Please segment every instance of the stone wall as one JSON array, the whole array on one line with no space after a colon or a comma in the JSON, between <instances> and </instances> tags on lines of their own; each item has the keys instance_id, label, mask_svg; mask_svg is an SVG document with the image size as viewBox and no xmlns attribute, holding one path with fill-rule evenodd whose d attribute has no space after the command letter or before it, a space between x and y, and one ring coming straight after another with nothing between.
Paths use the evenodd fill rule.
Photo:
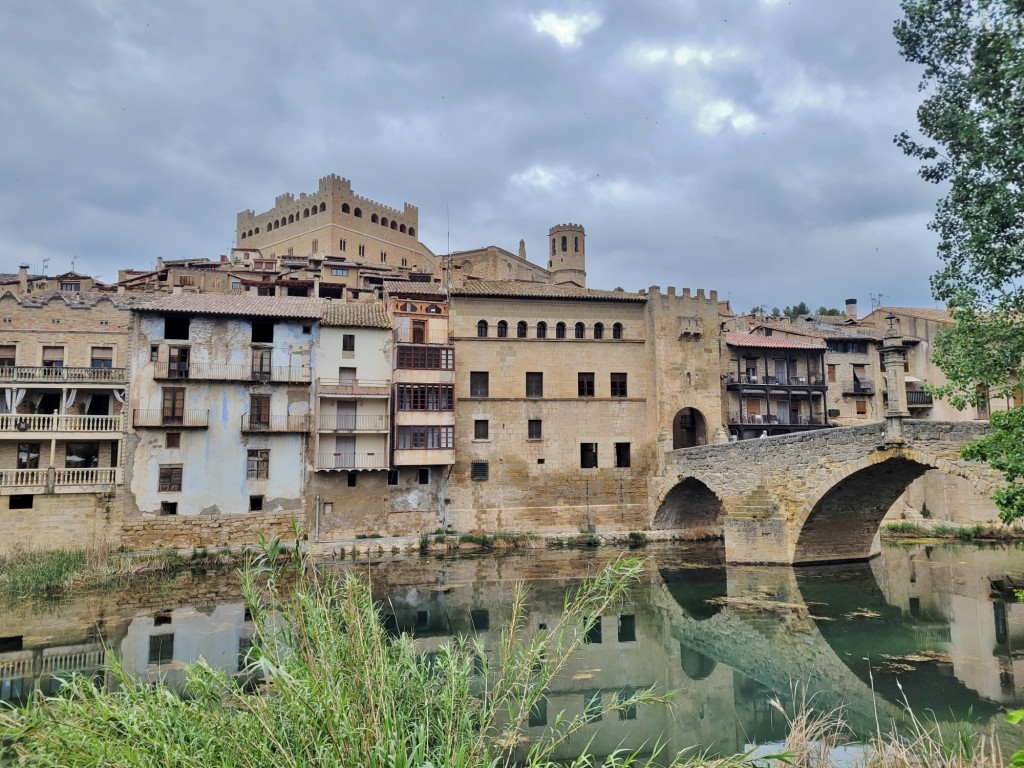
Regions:
<instances>
[{"instance_id":1,"label":"stone wall","mask_svg":"<svg viewBox=\"0 0 1024 768\"><path fill-rule=\"evenodd\" d=\"M163 516L146 514L128 517L122 521L121 544L126 547L138 551L158 550L167 548L218 547L240 547L258 544L261 535L268 539L278 535L285 542L292 540L292 520L297 513L301 518L301 512L285 512L267 513L253 512L240 514L167 515ZM305 528L300 518L300 527Z\"/></svg>"},{"instance_id":2,"label":"stone wall","mask_svg":"<svg viewBox=\"0 0 1024 768\"><path fill-rule=\"evenodd\" d=\"M36 494L32 496L32 507L28 509L9 509L11 495L0 497L0 528L3 532L0 542L0 553L22 550L102 547L118 541L120 516L117 512L118 506L107 494L87 493L69 493L65 494Z\"/></svg>"}]
</instances>

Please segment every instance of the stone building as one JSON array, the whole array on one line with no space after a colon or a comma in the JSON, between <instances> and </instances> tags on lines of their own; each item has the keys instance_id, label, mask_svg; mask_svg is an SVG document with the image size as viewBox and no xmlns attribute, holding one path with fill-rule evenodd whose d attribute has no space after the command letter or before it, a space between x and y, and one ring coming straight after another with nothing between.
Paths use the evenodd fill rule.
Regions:
<instances>
[{"instance_id":1,"label":"stone building","mask_svg":"<svg viewBox=\"0 0 1024 768\"><path fill-rule=\"evenodd\" d=\"M320 179L318 190L312 193L301 193L297 198L291 193L279 194L272 209L258 214L251 210L242 211L237 215L236 246L258 252L262 260L296 257L340 258L354 263L377 264L430 273L439 272L439 260L418 238L418 207L406 203L400 210L355 194L349 180L331 174Z\"/></svg>"},{"instance_id":2,"label":"stone building","mask_svg":"<svg viewBox=\"0 0 1024 768\"><path fill-rule=\"evenodd\" d=\"M0 273L0 292L8 292L14 295L22 296L34 293L48 293L57 292L66 293L93 292L103 288L104 284L90 276L71 271L53 276L48 276L41 274L30 274L28 265L21 264L18 273Z\"/></svg>"},{"instance_id":3,"label":"stone building","mask_svg":"<svg viewBox=\"0 0 1024 768\"><path fill-rule=\"evenodd\" d=\"M71 542L81 545L105 541L116 527L111 505L123 482L123 406L128 364L128 333L131 299L88 292L36 292L19 296L5 292L0 299L0 431L0 527L4 532L0 548L65 546Z\"/></svg>"}]
</instances>

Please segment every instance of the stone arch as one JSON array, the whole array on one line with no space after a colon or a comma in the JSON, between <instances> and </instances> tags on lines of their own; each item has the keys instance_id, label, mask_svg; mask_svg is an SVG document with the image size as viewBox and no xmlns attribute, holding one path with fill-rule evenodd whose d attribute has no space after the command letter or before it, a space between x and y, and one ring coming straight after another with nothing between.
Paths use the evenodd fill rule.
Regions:
<instances>
[{"instance_id":1,"label":"stone arch","mask_svg":"<svg viewBox=\"0 0 1024 768\"><path fill-rule=\"evenodd\" d=\"M536 331L536 337L542 339L547 337L547 323L543 321L537 322Z\"/></svg>"},{"instance_id":2,"label":"stone arch","mask_svg":"<svg viewBox=\"0 0 1024 768\"><path fill-rule=\"evenodd\" d=\"M623 324L619 322L615 322L612 327L612 339L623 339Z\"/></svg>"},{"instance_id":3,"label":"stone arch","mask_svg":"<svg viewBox=\"0 0 1024 768\"><path fill-rule=\"evenodd\" d=\"M415 236L416 232L415 233L415 228L410 226L408 230L408 234L411 236Z\"/></svg>"},{"instance_id":4,"label":"stone arch","mask_svg":"<svg viewBox=\"0 0 1024 768\"><path fill-rule=\"evenodd\" d=\"M708 444L707 422L701 411L692 407L686 407L679 410L674 417L672 425L673 443L673 449L688 448Z\"/></svg>"},{"instance_id":5,"label":"stone arch","mask_svg":"<svg viewBox=\"0 0 1024 768\"><path fill-rule=\"evenodd\" d=\"M604 324L599 322L594 324L593 329L593 335L594 339L603 339L604 333Z\"/></svg>"},{"instance_id":6,"label":"stone arch","mask_svg":"<svg viewBox=\"0 0 1024 768\"><path fill-rule=\"evenodd\" d=\"M398 228L396 221L392 220L391 219L390 225L390 229L393 230L397 230Z\"/></svg>"},{"instance_id":7,"label":"stone arch","mask_svg":"<svg viewBox=\"0 0 1024 768\"><path fill-rule=\"evenodd\" d=\"M350 210L350 205L347 203L342 203L341 207L341 211L342 213L349 214L351 209Z\"/></svg>"},{"instance_id":8,"label":"stone arch","mask_svg":"<svg viewBox=\"0 0 1024 768\"><path fill-rule=\"evenodd\" d=\"M699 534L703 537L721 536L723 532L723 523L726 512L723 502L705 483L695 477L685 477L666 494L658 507L651 525L653 530L672 530Z\"/></svg>"},{"instance_id":9,"label":"stone arch","mask_svg":"<svg viewBox=\"0 0 1024 768\"><path fill-rule=\"evenodd\" d=\"M361 208L357 207L353 209L353 215L358 218L362 218L362 213Z\"/></svg>"},{"instance_id":10,"label":"stone arch","mask_svg":"<svg viewBox=\"0 0 1024 768\"><path fill-rule=\"evenodd\" d=\"M379 222L379 216L375 213L374 212L371 216L371 223L378 224Z\"/></svg>"},{"instance_id":11,"label":"stone arch","mask_svg":"<svg viewBox=\"0 0 1024 768\"><path fill-rule=\"evenodd\" d=\"M380 222L381 226L385 227L386 229L389 225L389 220L385 217L381 217Z\"/></svg>"},{"instance_id":12,"label":"stone arch","mask_svg":"<svg viewBox=\"0 0 1024 768\"><path fill-rule=\"evenodd\" d=\"M506 320L502 320L497 323L497 336L500 338L506 338L508 335L508 324Z\"/></svg>"},{"instance_id":13,"label":"stone arch","mask_svg":"<svg viewBox=\"0 0 1024 768\"><path fill-rule=\"evenodd\" d=\"M322 212L321 213L326 211L326 204L325 202L321 202L319 206L319 212Z\"/></svg>"},{"instance_id":14,"label":"stone arch","mask_svg":"<svg viewBox=\"0 0 1024 768\"><path fill-rule=\"evenodd\" d=\"M404 234L407 232L407 228L405 224L401 224L399 227L399 231Z\"/></svg>"},{"instance_id":15,"label":"stone arch","mask_svg":"<svg viewBox=\"0 0 1024 768\"><path fill-rule=\"evenodd\" d=\"M294 214L289 214L287 222L288 224L294 223L295 219Z\"/></svg>"},{"instance_id":16,"label":"stone arch","mask_svg":"<svg viewBox=\"0 0 1024 768\"><path fill-rule=\"evenodd\" d=\"M517 338L527 338L528 327L526 321L519 321L517 324L516 334Z\"/></svg>"},{"instance_id":17,"label":"stone arch","mask_svg":"<svg viewBox=\"0 0 1024 768\"><path fill-rule=\"evenodd\" d=\"M558 322L556 325L556 339L566 339L566 324L563 322Z\"/></svg>"},{"instance_id":18,"label":"stone arch","mask_svg":"<svg viewBox=\"0 0 1024 768\"><path fill-rule=\"evenodd\" d=\"M305 208L303 212L303 218L308 218L310 214L308 208Z\"/></svg>"},{"instance_id":19,"label":"stone arch","mask_svg":"<svg viewBox=\"0 0 1024 768\"><path fill-rule=\"evenodd\" d=\"M716 661L700 652L680 642L680 662L682 670L687 677L694 681L700 681L706 679L716 669Z\"/></svg>"}]
</instances>

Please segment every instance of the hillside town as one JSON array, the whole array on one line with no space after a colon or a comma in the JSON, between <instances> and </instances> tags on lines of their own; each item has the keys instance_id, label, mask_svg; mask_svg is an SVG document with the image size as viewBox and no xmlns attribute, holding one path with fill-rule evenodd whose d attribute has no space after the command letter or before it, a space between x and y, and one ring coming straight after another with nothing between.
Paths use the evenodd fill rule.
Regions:
<instances>
[{"instance_id":1,"label":"hillside town","mask_svg":"<svg viewBox=\"0 0 1024 768\"><path fill-rule=\"evenodd\" d=\"M528 532L543 535L671 529L672 522L656 517L649 484L673 449L880 422L891 409L923 421L986 420L989 411L1021 404L998 400L959 412L924 389L946 381L930 357L935 334L952 322L945 309L873 306L865 313L851 297L843 314L784 317L737 313L714 289L654 286L636 292L587 286L586 229L577 223L555 224L547 234L548 252L528 258L522 240L516 253L496 244L439 256L421 241L417 206L397 208L354 194L350 180L328 174L311 193L279 195L268 211L238 213L234 248L226 255L125 266L112 284L75 272L34 275L27 265L0 277L0 452L0 519L6 532L3 546L52 547L90 542L138 549L240 545L289 530L295 518L312 543L327 544L371 536L415 537L435 530ZM897 338L904 360L901 381L888 383L879 352L886 338Z\"/></svg>"}]
</instances>

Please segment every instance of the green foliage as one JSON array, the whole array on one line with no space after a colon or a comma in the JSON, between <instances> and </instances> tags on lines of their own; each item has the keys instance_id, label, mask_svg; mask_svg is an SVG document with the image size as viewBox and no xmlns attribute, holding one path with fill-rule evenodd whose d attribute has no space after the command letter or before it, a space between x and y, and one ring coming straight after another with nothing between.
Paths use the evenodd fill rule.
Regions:
<instances>
[{"instance_id":1,"label":"green foliage","mask_svg":"<svg viewBox=\"0 0 1024 768\"><path fill-rule=\"evenodd\" d=\"M962 458L986 462L1002 474L1007 482L1006 486L997 490L992 497L1000 511L1000 518L1007 523L1024 517L1024 407L1019 407L1006 411L993 412L990 421L995 429L993 433L965 446L962 451Z\"/></svg>"},{"instance_id":2,"label":"green foliage","mask_svg":"<svg viewBox=\"0 0 1024 768\"><path fill-rule=\"evenodd\" d=\"M631 531L628 535L628 544L631 549L645 546L648 542L648 537L646 533L641 531Z\"/></svg>"},{"instance_id":3,"label":"green foliage","mask_svg":"<svg viewBox=\"0 0 1024 768\"><path fill-rule=\"evenodd\" d=\"M1020 750L1012 754L1010 761L1007 768L1024 768L1024 750ZM1007 713L1006 719L1010 724L1018 725L1024 722L1024 710L1012 710Z\"/></svg>"},{"instance_id":4,"label":"green foliage","mask_svg":"<svg viewBox=\"0 0 1024 768\"><path fill-rule=\"evenodd\" d=\"M915 523L907 521L899 521L897 522L886 523L883 527L885 532L893 534L922 536L927 535L927 531L919 525Z\"/></svg>"},{"instance_id":5,"label":"green foliage","mask_svg":"<svg viewBox=\"0 0 1024 768\"><path fill-rule=\"evenodd\" d=\"M816 314L822 316L845 316L845 312L837 308L827 308L822 305L817 309Z\"/></svg>"},{"instance_id":6,"label":"green foliage","mask_svg":"<svg viewBox=\"0 0 1024 768\"><path fill-rule=\"evenodd\" d=\"M70 577L74 574L84 571L88 566L87 553L83 550L56 550L52 551L23 551L0 557L0 590L7 599L26 597L52 597L63 592Z\"/></svg>"}]
</instances>

